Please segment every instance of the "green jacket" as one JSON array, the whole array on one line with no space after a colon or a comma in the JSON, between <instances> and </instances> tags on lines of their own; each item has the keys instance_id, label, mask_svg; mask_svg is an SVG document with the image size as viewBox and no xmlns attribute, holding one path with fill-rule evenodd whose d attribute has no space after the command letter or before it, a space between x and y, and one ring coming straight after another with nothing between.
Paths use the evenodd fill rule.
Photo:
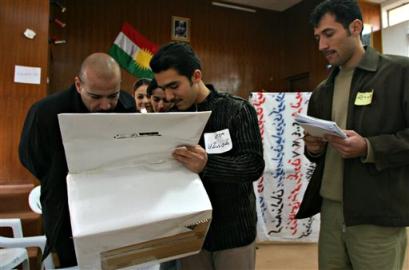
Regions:
<instances>
[{"instance_id":1,"label":"green jacket","mask_svg":"<svg viewBox=\"0 0 409 270\"><path fill-rule=\"evenodd\" d=\"M362 60L354 72L350 93L347 116L347 129L355 131L362 136L367 138L371 144L375 159L375 163L363 163L361 158L344 159L343 204L344 219L347 226L363 224L370 224L382 226L409 226L409 58L405 57L383 55L368 47ZM297 216L299 219L309 217L320 211L322 199L320 195L320 190L325 160L325 153L316 158L306 155L310 159L318 164L308 186ZM340 69L335 69L325 81L319 85L312 95L309 103L308 114L320 118L330 120L335 77ZM355 101L359 93L372 92L372 103L362 106L355 105Z\"/></svg>"}]
</instances>

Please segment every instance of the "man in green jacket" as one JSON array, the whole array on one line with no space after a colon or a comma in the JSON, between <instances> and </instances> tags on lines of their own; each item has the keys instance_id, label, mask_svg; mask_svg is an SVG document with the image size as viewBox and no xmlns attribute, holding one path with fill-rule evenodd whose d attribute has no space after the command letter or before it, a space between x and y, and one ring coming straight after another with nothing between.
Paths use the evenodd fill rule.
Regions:
<instances>
[{"instance_id":1,"label":"man in green jacket","mask_svg":"<svg viewBox=\"0 0 409 270\"><path fill-rule=\"evenodd\" d=\"M305 134L306 156L318 164L309 184L302 203L296 218L305 218L321 212L321 227L319 241L319 269L402 269L407 242L405 226L409 224L409 57L389 56L380 54L370 47L364 47L361 40L363 24L360 10L356 0L326 0L317 6L311 16L315 36L320 50L334 68L330 76L312 93L307 114L320 118L335 121L344 130L348 138L344 139L330 135L320 138Z\"/></svg>"}]
</instances>

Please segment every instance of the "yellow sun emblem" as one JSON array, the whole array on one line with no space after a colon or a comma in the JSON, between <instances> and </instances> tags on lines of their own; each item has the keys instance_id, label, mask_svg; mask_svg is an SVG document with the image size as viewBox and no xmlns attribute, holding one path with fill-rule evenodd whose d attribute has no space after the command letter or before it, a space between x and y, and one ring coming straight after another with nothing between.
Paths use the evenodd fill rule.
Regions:
<instances>
[{"instance_id":1,"label":"yellow sun emblem","mask_svg":"<svg viewBox=\"0 0 409 270\"><path fill-rule=\"evenodd\" d=\"M152 57L153 56L151 52L146 49L140 49L135 53L133 58L138 66L143 69L150 69L149 63Z\"/></svg>"}]
</instances>

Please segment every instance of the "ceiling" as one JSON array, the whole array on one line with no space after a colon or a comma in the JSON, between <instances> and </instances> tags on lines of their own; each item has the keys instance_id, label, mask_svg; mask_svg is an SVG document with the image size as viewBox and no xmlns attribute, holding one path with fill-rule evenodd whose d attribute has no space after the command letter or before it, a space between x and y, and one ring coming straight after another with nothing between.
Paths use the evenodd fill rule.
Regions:
<instances>
[{"instance_id":1,"label":"ceiling","mask_svg":"<svg viewBox=\"0 0 409 270\"><path fill-rule=\"evenodd\" d=\"M231 3L243 6L252 7L277 11L283 11L302 1L303 0L222 0L222 2ZM381 3L387 1L385 0L367 0L368 2Z\"/></svg>"}]
</instances>

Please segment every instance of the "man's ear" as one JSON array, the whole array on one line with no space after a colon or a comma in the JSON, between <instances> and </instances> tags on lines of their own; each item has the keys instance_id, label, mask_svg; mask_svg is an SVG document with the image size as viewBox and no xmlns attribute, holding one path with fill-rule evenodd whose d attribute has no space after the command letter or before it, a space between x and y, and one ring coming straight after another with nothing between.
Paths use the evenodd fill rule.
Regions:
<instances>
[{"instance_id":1,"label":"man's ear","mask_svg":"<svg viewBox=\"0 0 409 270\"><path fill-rule=\"evenodd\" d=\"M81 87L80 89L81 83L80 78L77 76L75 76L74 80L75 84L74 82L77 91L80 95L81 93Z\"/></svg>"},{"instance_id":2,"label":"man's ear","mask_svg":"<svg viewBox=\"0 0 409 270\"><path fill-rule=\"evenodd\" d=\"M201 70L197 69L193 72L192 79L192 81L193 83L198 82L202 79L202 75Z\"/></svg>"},{"instance_id":3,"label":"man's ear","mask_svg":"<svg viewBox=\"0 0 409 270\"><path fill-rule=\"evenodd\" d=\"M357 19L355 19L355 20L351 22L349 26L349 31L350 29L351 34L356 35L360 35L362 31L363 27L363 22L361 20Z\"/></svg>"}]
</instances>

